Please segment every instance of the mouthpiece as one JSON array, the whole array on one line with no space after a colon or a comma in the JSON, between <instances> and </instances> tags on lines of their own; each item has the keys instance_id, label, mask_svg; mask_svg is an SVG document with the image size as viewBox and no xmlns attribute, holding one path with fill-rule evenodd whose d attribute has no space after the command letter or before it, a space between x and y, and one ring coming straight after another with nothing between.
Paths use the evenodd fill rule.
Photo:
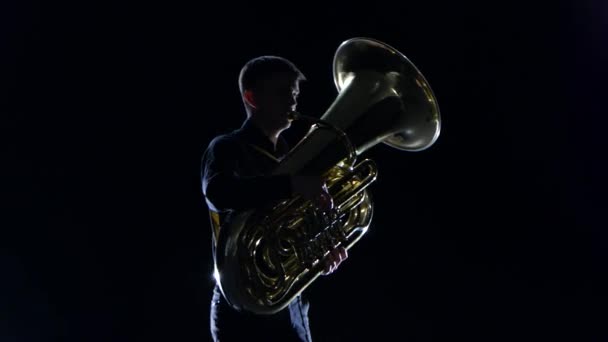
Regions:
<instances>
[{"instance_id":1,"label":"mouthpiece","mask_svg":"<svg viewBox=\"0 0 608 342\"><path fill-rule=\"evenodd\" d=\"M323 123L320 119L312 117L312 116L302 114L297 111L293 110L295 111L290 111L287 115L289 120L291 121L300 120L307 123L314 124L323 124Z\"/></svg>"}]
</instances>

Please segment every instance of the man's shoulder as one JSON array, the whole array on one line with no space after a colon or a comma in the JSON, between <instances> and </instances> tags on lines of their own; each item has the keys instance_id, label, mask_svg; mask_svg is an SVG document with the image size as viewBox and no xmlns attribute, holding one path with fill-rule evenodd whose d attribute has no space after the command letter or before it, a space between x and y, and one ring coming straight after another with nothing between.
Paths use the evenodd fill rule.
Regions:
<instances>
[{"instance_id":1,"label":"man's shoulder","mask_svg":"<svg viewBox=\"0 0 608 342\"><path fill-rule=\"evenodd\" d=\"M207 152L213 151L234 149L239 147L241 143L240 135L238 130L234 130L229 132L220 134L211 139L206 148Z\"/></svg>"},{"instance_id":2,"label":"man's shoulder","mask_svg":"<svg viewBox=\"0 0 608 342\"><path fill-rule=\"evenodd\" d=\"M211 139L211 140L208 145L210 147L215 147L228 145L232 145L238 142L239 139L236 131L220 134Z\"/></svg>"}]
</instances>

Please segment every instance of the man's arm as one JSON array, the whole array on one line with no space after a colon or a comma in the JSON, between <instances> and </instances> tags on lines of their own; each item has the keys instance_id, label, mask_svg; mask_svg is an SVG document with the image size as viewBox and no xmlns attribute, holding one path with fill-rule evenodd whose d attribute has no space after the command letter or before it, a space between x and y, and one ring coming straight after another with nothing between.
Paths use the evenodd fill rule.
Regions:
<instances>
[{"instance_id":1,"label":"man's arm","mask_svg":"<svg viewBox=\"0 0 608 342\"><path fill-rule=\"evenodd\" d=\"M213 140L205 152L202 162L202 191L207 200L216 210L221 211L230 209L235 210L241 210L255 208L273 201L288 198L292 195L292 184L290 175L272 175L248 177L239 177L236 172L239 158L242 152L235 141L226 137L221 137Z\"/></svg>"},{"instance_id":2,"label":"man's arm","mask_svg":"<svg viewBox=\"0 0 608 342\"><path fill-rule=\"evenodd\" d=\"M212 141L204 155L202 165L202 179L203 193L211 206L218 211L230 209L239 210L254 208L274 200L278 200L289 197L296 193L307 199L315 201L322 210L332 210L333 202L322 182L320 177L296 175L285 175L246 177L240 177L236 175L236 171L238 163L238 157L241 152L237 144L229 139L219 138ZM334 272L343 261L349 257L344 246L331 251L325 261L324 275L328 275Z\"/></svg>"}]
</instances>

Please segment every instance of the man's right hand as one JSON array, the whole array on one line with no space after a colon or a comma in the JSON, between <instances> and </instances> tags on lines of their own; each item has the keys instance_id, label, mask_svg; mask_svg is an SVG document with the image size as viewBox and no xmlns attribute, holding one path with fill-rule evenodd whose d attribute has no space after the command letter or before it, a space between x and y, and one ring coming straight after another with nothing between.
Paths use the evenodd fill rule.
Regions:
<instances>
[{"instance_id":1,"label":"man's right hand","mask_svg":"<svg viewBox=\"0 0 608 342\"><path fill-rule=\"evenodd\" d=\"M314 202L321 211L328 212L332 210L334 205L333 199L328 190L327 186L320 177L296 175L291 177L293 192L301 196L306 200L310 200ZM346 248L340 245L340 247L332 249L326 257L323 275L328 275L336 271L339 265L349 257Z\"/></svg>"},{"instance_id":2,"label":"man's right hand","mask_svg":"<svg viewBox=\"0 0 608 342\"><path fill-rule=\"evenodd\" d=\"M325 266L324 270L322 274L327 275L331 274L336 271L341 263L348 258L348 253L346 248L341 246L331 250L327 256L327 258L325 262Z\"/></svg>"},{"instance_id":3,"label":"man's right hand","mask_svg":"<svg viewBox=\"0 0 608 342\"><path fill-rule=\"evenodd\" d=\"M291 178L291 183L293 192L300 195L303 199L315 202L319 208L324 211L330 211L333 207L333 199L329 193L326 185L321 177L305 175L293 175Z\"/></svg>"}]
</instances>

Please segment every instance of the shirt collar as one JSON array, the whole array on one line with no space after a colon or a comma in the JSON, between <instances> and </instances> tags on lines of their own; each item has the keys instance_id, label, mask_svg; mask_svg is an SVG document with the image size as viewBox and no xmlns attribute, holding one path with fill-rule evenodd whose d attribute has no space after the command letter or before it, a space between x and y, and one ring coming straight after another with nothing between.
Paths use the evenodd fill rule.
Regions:
<instances>
[{"instance_id":1,"label":"shirt collar","mask_svg":"<svg viewBox=\"0 0 608 342\"><path fill-rule=\"evenodd\" d=\"M250 119L252 118L247 118L240 128L241 133L245 136L246 140L273 155L278 158L283 157L288 151L287 142L283 137L279 135L276 146L276 151L272 142L256 124Z\"/></svg>"}]
</instances>

